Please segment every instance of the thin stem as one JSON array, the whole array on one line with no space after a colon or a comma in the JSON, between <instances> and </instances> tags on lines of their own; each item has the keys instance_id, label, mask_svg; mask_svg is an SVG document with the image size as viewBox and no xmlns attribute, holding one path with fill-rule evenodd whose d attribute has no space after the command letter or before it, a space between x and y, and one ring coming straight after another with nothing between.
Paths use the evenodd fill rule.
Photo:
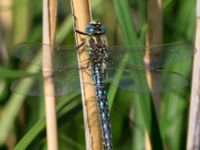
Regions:
<instances>
[{"instance_id":1,"label":"thin stem","mask_svg":"<svg viewBox=\"0 0 200 150\"><path fill-rule=\"evenodd\" d=\"M144 59L146 66L150 66L146 68L146 74L148 85L150 89L152 94L154 107L156 114L157 119L159 118L160 104L160 94L159 92L155 92L154 87L155 89L156 84L159 80L159 75L155 74L152 70L149 69L151 68L150 63L153 61L157 61L156 58L152 57L151 54L159 55L160 51L155 51L151 52L150 45L161 44L162 42L162 1L160 0L148 0L147 3L147 9L148 31L146 41L146 50ZM147 132L145 133L146 149L147 150L151 150L151 146L149 136Z\"/></svg>"},{"instance_id":2,"label":"thin stem","mask_svg":"<svg viewBox=\"0 0 200 150\"><path fill-rule=\"evenodd\" d=\"M89 83L93 83L91 72L89 69L80 69L80 73L79 71L80 76L81 88L82 96L82 100L84 119L85 130L86 142L86 146L87 150L101 150L103 149L102 142L102 138L101 129L98 111L97 102L95 93L95 89L93 84L87 84ZM88 0L71 0L72 12L74 16L74 23L76 30L83 32L85 31L86 27L91 20L91 18L90 5ZM82 53L78 53L78 61L80 64L79 68L80 67L82 62L83 62L88 59L88 53L85 49L84 45L77 50ZM85 40L87 35L83 35L76 32L75 34L76 38L76 43L78 47L82 42L86 41Z\"/></svg>"},{"instance_id":3,"label":"thin stem","mask_svg":"<svg viewBox=\"0 0 200 150\"><path fill-rule=\"evenodd\" d=\"M43 47L43 72L44 84L45 104L46 117L47 131L47 136L48 150L57 150L58 146L57 141L57 131L55 103L55 92L54 88L53 71L53 51L56 23L56 8L57 8L56 4L56 0L43 0L43 43L50 45L49 47Z\"/></svg>"},{"instance_id":4,"label":"thin stem","mask_svg":"<svg viewBox=\"0 0 200 150\"><path fill-rule=\"evenodd\" d=\"M200 70L200 50L199 52L200 46L200 0L197 0L196 13L196 33L195 46L198 50L195 55L194 57L193 68L192 83L191 100L190 105L189 120L189 124L187 142L187 148L188 150L193 149L200 149L200 108Z\"/></svg>"},{"instance_id":5,"label":"thin stem","mask_svg":"<svg viewBox=\"0 0 200 150\"><path fill-rule=\"evenodd\" d=\"M154 51L151 51L150 46L153 45L162 44L162 35L163 37L162 30L162 1L160 0L148 0L148 31L146 41L146 47L145 57L144 59L147 66L149 66L146 70L148 84L152 93L154 104L154 105L156 112L157 118L159 118L160 104L160 94L159 92L155 92L154 88L156 86L154 82L156 81L157 84L159 77L159 76L153 73L153 70L148 69L151 68L150 63L159 60L155 60L159 58L153 56L159 56L159 52L160 53L162 52L158 50L160 49L154 49ZM152 54L154 55L151 55Z\"/></svg>"},{"instance_id":6,"label":"thin stem","mask_svg":"<svg viewBox=\"0 0 200 150\"><path fill-rule=\"evenodd\" d=\"M11 29L13 16L11 9L7 9L3 11L0 11L0 15L1 25L2 30L4 30L4 34L1 33L0 36L0 58L5 64L9 62L9 58L8 54L7 45L6 41L10 41L9 40L10 37L9 37ZM13 1L11 0L0 0L0 7L2 8L11 7L13 5Z\"/></svg>"}]
</instances>

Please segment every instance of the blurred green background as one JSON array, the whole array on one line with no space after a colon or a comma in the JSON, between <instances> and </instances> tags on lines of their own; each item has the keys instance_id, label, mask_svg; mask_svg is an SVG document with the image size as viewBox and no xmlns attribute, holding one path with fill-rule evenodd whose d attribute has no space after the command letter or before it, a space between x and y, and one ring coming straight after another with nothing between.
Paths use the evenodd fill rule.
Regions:
<instances>
[{"instance_id":1,"label":"blurred green background","mask_svg":"<svg viewBox=\"0 0 200 150\"><path fill-rule=\"evenodd\" d=\"M42 1L38 0L1 0L0 7L0 149L14 149L18 150L29 149L47 149L45 130L44 107L44 100L43 96L34 97L24 95L20 95L10 91L11 82L15 79L24 75L25 70L34 70L30 63L25 65L15 57L15 45L25 41L41 42L42 38ZM162 92L160 96L160 104L159 123L157 124L155 115L152 110L149 94L134 93L114 88L110 88L108 93L109 101L112 105L111 109L111 113L113 132L113 144L115 150L141 150L145 149L145 127L150 134L150 138L152 142L152 149L181 150L185 149L186 143L190 89L192 66L192 57L186 57L185 61L180 62L170 66L171 70L181 73L188 80L188 86L181 89L168 92ZM145 41L148 28L147 21L147 1L135 0L137 1L129 0L92 0L92 14L94 19L98 19L106 26L109 45L120 44L127 45L145 45ZM85 140L81 98L80 93L73 93L73 94L57 97L58 132L59 150L78 150L85 149ZM194 43L195 27L195 1L181 0L163 0L163 43L185 42L190 43ZM58 10L56 42L59 45L75 45L72 24L72 18L70 4L70 0L58 0ZM31 85L21 85L21 88L27 88ZM166 61L170 61L170 54L167 55ZM33 60L37 62L37 58Z\"/></svg>"}]
</instances>

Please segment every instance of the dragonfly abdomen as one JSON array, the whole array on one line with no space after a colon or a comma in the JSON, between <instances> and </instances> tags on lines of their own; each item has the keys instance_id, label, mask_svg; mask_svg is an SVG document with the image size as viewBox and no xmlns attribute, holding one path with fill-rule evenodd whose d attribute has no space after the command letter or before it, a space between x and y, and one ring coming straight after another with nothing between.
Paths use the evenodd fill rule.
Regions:
<instances>
[{"instance_id":1,"label":"dragonfly abdomen","mask_svg":"<svg viewBox=\"0 0 200 150\"><path fill-rule=\"evenodd\" d=\"M96 35L89 38L88 38L86 42L90 58L91 62L92 74L95 87L96 91L96 96L98 104L99 116L101 124L101 127L103 139L104 149L107 150L112 150L112 138L111 123L110 119L109 108L108 104L107 95L104 84L104 80L106 69L106 60L108 56L107 55L107 47L106 38L102 35Z\"/></svg>"},{"instance_id":2,"label":"dragonfly abdomen","mask_svg":"<svg viewBox=\"0 0 200 150\"><path fill-rule=\"evenodd\" d=\"M97 97L99 113L101 125L102 133L104 140L104 149L107 150L112 150L112 139L111 124L109 110L107 96L106 92L102 79L102 72L100 67L94 67L93 72L93 78L96 91L96 97Z\"/></svg>"}]
</instances>

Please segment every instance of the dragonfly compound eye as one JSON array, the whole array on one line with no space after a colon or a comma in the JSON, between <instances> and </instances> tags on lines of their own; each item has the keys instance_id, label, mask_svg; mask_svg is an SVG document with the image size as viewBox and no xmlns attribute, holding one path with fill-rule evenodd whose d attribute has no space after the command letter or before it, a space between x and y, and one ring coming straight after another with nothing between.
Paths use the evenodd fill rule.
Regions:
<instances>
[{"instance_id":1,"label":"dragonfly compound eye","mask_svg":"<svg viewBox=\"0 0 200 150\"><path fill-rule=\"evenodd\" d=\"M104 26L102 25L100 21L93 21L87 26L86 31L86 33L91 36L96 35L100 35L105 34L105 30L106 31Z\"/></svg>"}]
</instances>

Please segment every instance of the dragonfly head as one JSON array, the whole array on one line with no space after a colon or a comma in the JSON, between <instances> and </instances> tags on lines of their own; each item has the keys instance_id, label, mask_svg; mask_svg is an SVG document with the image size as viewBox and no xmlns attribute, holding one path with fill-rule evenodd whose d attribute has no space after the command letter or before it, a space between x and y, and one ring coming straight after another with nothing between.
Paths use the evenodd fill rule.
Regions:
<instances>
[{"instance_id":1,"label":"dragonfly head","mask_svg":"<svg viewBox=\"0 0 200 150\"><path fill-rule=\"evenodd\" d=\"M94 21L90 22L86 29L86 33L91 36L96 35L100 35L105 34L106 30L104 26L103 26L101 22L96 20L97 21Z\"/></svg>"}]
</instances>

